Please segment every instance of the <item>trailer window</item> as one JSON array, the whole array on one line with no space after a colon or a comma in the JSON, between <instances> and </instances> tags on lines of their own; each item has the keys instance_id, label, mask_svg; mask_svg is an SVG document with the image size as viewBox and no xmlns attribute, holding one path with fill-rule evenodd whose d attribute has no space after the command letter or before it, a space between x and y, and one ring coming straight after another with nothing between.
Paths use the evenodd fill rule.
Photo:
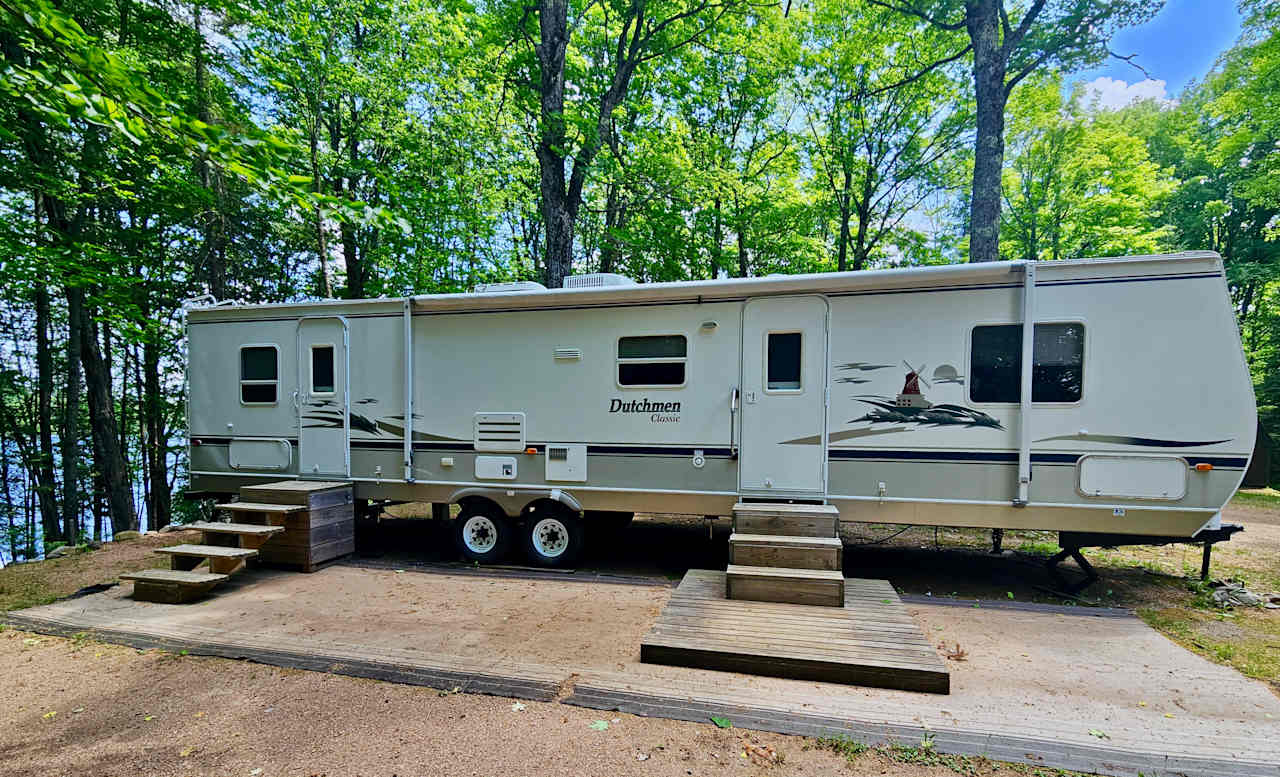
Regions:
<instances>
[{"instance_id":1,"label":"trailer window","mask_svg":"<svg viewBox=\"0 0 1280 777\"><path fill-rule=\"evenodd\" d=\"M767 375L766 388L770 391L796 391L801 390L802 332L776 332L767 334Z\"/></svg>"},{"instance_id":2,"label":"trailer window","mask_svg":"<svg viewBox=\"0 0 1280 777\"><path fill-rule=\"evenodd\" d=\"M242 404L273 404L277 402L278 373L278 354L276 346L243 346L240 350L240 392Z\"/></svg>"},{"instance_id":3,"label":"trailer window","mask_svg":"<svg viewBox=\"0 0 1280 777\"><path fill-rule=\"evenodd\" d=\"M334 345L311 345L311 394L333 394L335 390L335 378Z\"/></svg>"},{"instance_id":4,"label":"trailer window","mask_svg":"<svg viewBox=\"0 0 1280 777\"><path fill-rule=\"evenodd\" d=\"M617 383L622 386L646 387L663 386L683 386L686 378L687 338L683 335L621 337L618 342L618 364Z\"/></svg>"},{"instance_id":5,"label":"trailer window","mask_svg":"<svg viewBox=\"0 0 1280 777\"><path fill-rule=\"evenodd\" d=\"M1079 323L1048 323L1034 325L1032 384L1032 401L1038 403L1070 403L1079 401L1082 395L1083 371L1084 325ZM977 326L973 329L971 343L970 399L975 402L994 403L1018 403L1020 399L1022 325Z\"/></svg>"}]
</instances>

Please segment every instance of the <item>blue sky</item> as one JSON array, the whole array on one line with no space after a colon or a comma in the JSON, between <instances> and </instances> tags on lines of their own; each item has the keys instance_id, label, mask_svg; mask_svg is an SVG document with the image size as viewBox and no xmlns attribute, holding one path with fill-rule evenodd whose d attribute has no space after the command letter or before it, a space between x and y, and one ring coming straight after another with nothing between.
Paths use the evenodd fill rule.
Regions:
<instances>
[{"instance_id":1,"label":"blue sky","mask_svg":"<svg viewBox=\"0 0 1280 777\"><path fill-rule=\"evenodd\" d=\"M1091 89L1099 93L1105 103L1124 104L1134 97L1175 97L1189 81L1200 78L1209 70L1220 53L1234 44L1240 33L1240 17L1234 0L1168 0L1164 8L1149 23L1122 30L1113 38L1111 49L1121 55L1137 54L1136 60L1152 75L1150 81L1139 71L1122 61L1111 59L1100 67L1076 75L1081 80L1092 83Z\"/></svg>"}]
</instances>

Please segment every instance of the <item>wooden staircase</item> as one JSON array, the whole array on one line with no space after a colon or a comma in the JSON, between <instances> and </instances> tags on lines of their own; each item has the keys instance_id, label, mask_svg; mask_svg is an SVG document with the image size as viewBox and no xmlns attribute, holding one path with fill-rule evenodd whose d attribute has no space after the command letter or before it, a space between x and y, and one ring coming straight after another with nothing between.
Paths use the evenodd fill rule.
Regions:
<instances>
[{"instance_id":1,"label":"wooden staircase","mask_svg":"<svg viewBox=\"0 0 1280 777\"><path fill-rule=\"evenodd\" d=\"M737 503L733 510L733 532L730 538L730 561L726 573L726 597L730 599L842 607L845 599L845 581L842 570L842 543L838 536L839 514L832 505L805 505L774 503Z\"/></svg>"},{"instance_id":2,"label":"wooden staircase","mask_svg":"<svg viewBox=\"0 0 1280 777\"><path fill-rule=\"evenodd\" d=\"M170 557L170 569L152 569L121 575L121 579L134 581L134 599L165 603L183 603L201 597L253 559L263 563L311 572L322 562L354 551L354 503L351 484L342 482L288 481L240 489L241 501L216 505L217 509L236 516L237 522L196 522L189 526L204 534L202 544L187 544L160 548L155 552Z\"/></svg>"}]
</instances>

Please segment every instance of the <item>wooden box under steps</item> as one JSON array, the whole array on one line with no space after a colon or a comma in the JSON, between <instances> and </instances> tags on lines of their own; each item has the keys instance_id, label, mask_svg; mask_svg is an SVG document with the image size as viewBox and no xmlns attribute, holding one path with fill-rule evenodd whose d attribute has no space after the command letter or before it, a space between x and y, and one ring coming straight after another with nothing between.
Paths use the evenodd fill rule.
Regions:
<instances>
[{"instance_id":1,"label":"wooden box under steps","mask_svg":"<svg viewBox=\"0 0 1280 777\"><path fill-rule=\"evenodd\" d=\"M228 507L236 511L236 520L259 522L283 527L285 531L273 537L259 548L258 561L262 564L312 572L322 563L354 552L354 499L351 484L343 482L294 480L242 488L239 495L242 502L266 505L293 505L303 509L284 512L252 509L250 504Z\"/></svg>"}]
</instances>

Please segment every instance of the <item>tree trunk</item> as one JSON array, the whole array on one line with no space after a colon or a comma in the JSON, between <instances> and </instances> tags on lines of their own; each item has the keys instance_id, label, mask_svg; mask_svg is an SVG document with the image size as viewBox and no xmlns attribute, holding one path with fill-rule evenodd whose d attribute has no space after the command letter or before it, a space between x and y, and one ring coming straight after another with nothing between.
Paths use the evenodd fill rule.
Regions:
<instances>
[{"instance_id":1,"label":"tree trunk","mask_svg":"<svg viewBox=\"0 0 1280 777\"><path fill-rule=\"evenodd\" d=\"M837 265L838 271L843 272L848 269L848 246L850 239L850 223L851 215L849 190L852 178L851 171L845 169L843 176L843 190L837 197L840 207L840 224ZM860 268L855 266L855 270Z\"/></svg>"},{"instance_id":2,"label":"tree trunk","mask_svg":"<svg viewBox=\"0 0 1280 777\"><path fill-rule=\"evenodd\" d=\"M317 202L313 210L315 235L317 242L317 251L320 267L320 293L325 298L332 297L328 266L328 249L321 207ZM313 182L313 192L319 195L322 191L322 185L319 167L318 150L319 117L313 117L312 127L309 136L309 157Z\"/></svg>"},{"instance_id":3,"label":"tree trunk","mask_svg":"<svg viewBox=\"0 0 1280 777\"><path fill-rule=\"evenodd\" d=\"M111 377L109 369L99 349L95 328L90 326L87 312L82 311L81 357L84 367L95 456L105 489L114 534L126 530L137 530L138 522L126 464L118 440L117 422L110 395Z\"/></svg>"},{"instance_id":4,"label":"tree trunk","mask_svg":"<svg viewBox=\"0 0 1280 777\"><path fill-rule=\"evenodd\" d=\"M368 269L365 262L365 255L359 250L357 229L356 225L344 221L340 228L347 274L347 299L360 299L366 297L367 289ZM359 162L359 140L356 134L358 116L353 107L348 128L348 166L345 189L352 199L356 198L356 171L360 169Z\"/></svg>"},{"instance_id":5,"label":"tree trunk","mask_svg":"<svg viewBox=\"0 0 1280 777\"><path fill-rule=\"evenodd\" d=\"M144 410L146 435L149 443L146 447L145 464L148 470L150 483L148 512L151 528L158 529L171 523L171 497L167 484L167 432L164 416L164 405L160 377L160 350L158 344L149 339L143 345L144 388L145 400Z\"/></svg>"},{"instance_id":6,"label":"tree trunk","mask_svg":"<svg viewBox=\"0 0 1280 777\"><path fill-rule=\"evenodd\" d=\"M340 225L340 233L347 276L347 291L346 298L351 299L362 299L365 295L365 271L358 247L356 230L355 226L344 221Z\"/></svg>"},{"instance_id":7,"label":"tree trunk","mask_svg":"<svg viewBox=\"0 0 1280 777\"><path fill-rule=\"evenodd\" d=\"M1005 83L1007 63L1000 37L999 0L968 0L967 29L973 48L977 130L970 210L970 262L998 261L999 257L999 232L1001 208L1001 177L1004 149L1004 114L1007 98Z\"/></svg>"},{"instance_id":8,"label":"tree trunk","mask_svg":"<svg viewBox=\"0 0 1280 777\"><path fill-rule=\"evenodd\" d=\"M210 160L208 154L201 153L197 165L202 187L214 194L214 212L208 217L203 230L203 245L201 250L204 260L203 275L211 294L220 301L228 297L226 277L227 273L225 253L225 220L224 193L220 175ZM193 9L193 21L195 36L193 47L195 94L197 106L197 118L207 124L213 123L208 106L207 83L207 64L204 50L205 42L203 31L202 7L198 2Z\"/></svg>"},{"instance_id":9,"label":"tree trunk","mask_svg":"<svg viewBox=\"0 0 1280 777\"><path fill-rule=\"evenodd\" d=\"M80 508L78 447L79 437L78 425L81 396L81 367L80 354L82 349L84 292L83 288L70 286L66 289L68 320L68 336L66 348L67 376L64 415L60 442L63 473L62 538L70 543L75 541L74 533Z\"/></svg>"},{"instance_id":10,"label":"tree trunk","mask_svg":"<svg viewBox=\"0 0 1280 777\"><path fill-rule=\"evenodd\" d=\"M871 217L868 204L860 204L857 215L858 221L853 264L853 270L858 271L865 267L870 250L868 243L868 234Z\"/></svg>"},{"instance_id":11,"label":"tree trunk","mask_svg":"<svg viewBox=\"0 0 1280 777\"><path fill-rule=\"evenodd\" d=\"M712 257L712 270L710 278L715 279L724 268L724 246L722 202L720 197L716 196L713 202L714 212L713 237L714 241Z\"/></svg>"},{"instance_id":12,"label":"tree trunk","mask_svg":"<svg viewBox=\"0 0 1280 777\"><path fill-rule=\"evenodd\" d=\"M8 439L2 428L0 428L0 480L3 484L3 509L5 516L5 524L8 541L9 557L12 561L17 559L17 547L16 543L18 532L15 525L15 518L21 517L13 505L10 482L10 468Z\"/></svg>"},{"instance_id":13,"label":"tree trunk","mask_svg":"<svg viewBox=\"0 0 1280 777\"><path fill-rule=\"evenodd\" d=\"M600 272L613 272L619 255L619 242L617 232L622 229L626 218L626 212L619 194L619 184L611 183L607 186L604 236L601 248Z\"/></svg>"},{"instance_id":14,"label":"tree trunk","mask_svg":"<svg viewBox=\"0 0 1280 777\"><path fill-rule=\"evenodd\" d=\"M566 183L565 168L566 126L564 115L565 91L565 59L569 36L567 21L568 0L538 0L540 41L536 49L540 74L539 90L541 127L536 151L540 169L540 205L545 228L544 283L548 288L560 288L572 265L573 219L565 188Z\"/></svg>"},{"instance_id":15,"label":"tree trunk","mask_svg":"<svg viewBox=\"0 0 1280 777\"><path fill-rule=\"evenodd\" d=\"M54 456L52 437L52 408L53 374L52 353L49 337L50 315L50 296L47 286L36 283L35 294L36 322L36 356L38 379L38 432L37 461L33 462L42 528L46 538L57 540L61 534L55 489Z\"/></svg>"}]
</instances>

